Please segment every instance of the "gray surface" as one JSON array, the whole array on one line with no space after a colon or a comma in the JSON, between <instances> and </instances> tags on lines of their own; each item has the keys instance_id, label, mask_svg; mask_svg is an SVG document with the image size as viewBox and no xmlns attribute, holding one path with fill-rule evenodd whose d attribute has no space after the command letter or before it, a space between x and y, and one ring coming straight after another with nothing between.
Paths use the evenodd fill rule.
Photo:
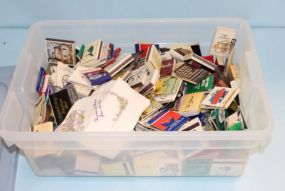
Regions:
<instances>
[{"instance_id":1,"label":"gray surface","mask_svg":"<svg viewBox=\"0 0 285 191\"><path fill-rule=\"evenodd\" d=\"M16 176L17 166L17 161L18 157L17 154L18 152L16 148L15 147L11 148L7 148L2 141L2 147L3 145L2 151L0 155L0 191L14 191L15 185Z\"/></svg>"},{"instance_id":2,"label":"gray surface","mask_svg":"<svg viewBox=\"0 0 285 191\"><path fill-rule=\"evenodd\" d=\"M16 176L17 164L17 150L15 147L7 148L7 147L4 142L0 139L1 150L0 155L0 191L13 191L14 189ZM12 77L14 70L14 66L9 66L11 67L0 67L0 108L2 108L3 102L6 96L7 90L8 87Z\"/></svg>"}]
</instances>

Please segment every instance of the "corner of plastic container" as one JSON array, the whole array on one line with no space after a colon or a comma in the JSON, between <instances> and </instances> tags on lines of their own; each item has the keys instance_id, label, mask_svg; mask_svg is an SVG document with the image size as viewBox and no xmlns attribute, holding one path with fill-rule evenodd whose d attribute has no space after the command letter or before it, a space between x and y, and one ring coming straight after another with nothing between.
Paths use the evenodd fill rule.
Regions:
<instances>
[{"instance_id":1,"label":"corner of plastic container","mask_svg":"<svg viewBox=\"0 0 285 191\"><path fill-rule=\"evenodd\" d=\"M1 122L0 136L0 140L2 137L3 141L4 143L5 141L5 144L9 147L13 146L15 144L7 140L6 133L4 129L2 128L4 128Z\"/></svg>"},{"instance_id":2,"label":"corner of plastic container","mask_svg":"<svg viewBox=\"0 0 285 191\"><path fill-rule=\"evenodd\" d=\"M246 19L242 17L235 17L236 20L242 24L247 25L249 28L250 26L250 24L247 19Z\"/></svg>"},{"instance_id":3,"label":"corner of plastic container","mask_svg":"<svg viewBox=\"0 0 285 191\"><path fill-rule=\"evenodd\" d=\"M39 22L36 22L30 25L29 29L38 28L41 24L42 26L42 21L37 21Z\"/></svg>"},{"instance_id":4,"label":"corner of plastic container","mask_svg":"<svg viewBox=\"0 0 285 191\"><path fill-rule=\"evenodd\" d=\"M7 141L4 139L3 140L8 148L10 148L17 145L14 144L14 143Z\"/></svg>"},{"instance_id":5,"label":"corner of plastic container","mask_svg":"<svg viewBox=\"0 0 285 191\"><path fill-rule=\"evenodd\" d=\"M41 21L37 21L30 26L30 30L33 29L37 29L46 24L48 22L45 20L39 20Z\"/></svg>"}]
</instances>

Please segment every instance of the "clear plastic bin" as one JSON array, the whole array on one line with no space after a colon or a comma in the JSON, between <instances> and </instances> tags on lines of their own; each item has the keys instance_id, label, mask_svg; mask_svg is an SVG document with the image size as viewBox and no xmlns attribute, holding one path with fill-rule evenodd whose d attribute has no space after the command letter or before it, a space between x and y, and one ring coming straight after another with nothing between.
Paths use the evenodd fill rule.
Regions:
<instances>
[{"instance_id":1,"label":"clear plastic bin","mask_svg":"<svg viewBox=\"0 0 285 191\"><path fill-rule=\"evenodd\" d=\"M252 38L249 24L244 20L237 18L221 18L217 19L179 19L91 20L45 21L34 24L29 30L26 42L19 59L0 118L1 126L1 135L9 146L14 144L22 150L35 173L42 176L237 176L241 175L249 156L254 152L263 150L270 138L272 129L272 118L265 91L257 53ZM200 43L203 52L208 53L212 38L217 26L231 27L237 29L237 41L234 62L239 65L241 78L240 87L240 94L241 106L248 129L244 131L182 132L118 132L114 133L102 132L85 133L81 132L67 132L41 133L29 132L29 128L33 120L34 108L38 95L35 89L39 68L47 65L46 60L44 40L46 37L68 39L74 40L78 43L85 43L100 38L108 42L112 42L117 46L122 47L123 51L134 51L134 42L167 43Z\"/></svg>"}]
</instances>

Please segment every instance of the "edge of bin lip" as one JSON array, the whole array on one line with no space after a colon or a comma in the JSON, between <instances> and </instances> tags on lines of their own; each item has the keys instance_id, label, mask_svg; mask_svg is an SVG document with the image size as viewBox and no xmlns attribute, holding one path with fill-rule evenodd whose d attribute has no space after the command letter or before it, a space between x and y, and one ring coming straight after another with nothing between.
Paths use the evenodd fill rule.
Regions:
<instances>
[{"instance_id":1,"label":"edge of bin lip","mask_svg":"<svg viewBox=\"0 0 285 191\"><path fill-rule=\"evenodd\" d=\"M190 133L189 132L179 131L163 132L159 131L129 132L116 132L112 133L108 132L55 132L49 133L29 132L25 131L17 132L12 131L0 130L1 135L5 141L57 141L61 142L70 141L81 141L84 136L84 141L97 139L95 140L125 140L126 137L128 141L144 141L149 140L153 141L176 140L176 142L178 137L180 141L181 140L218 140L216 141L228 140L235 141L239 140L258 141L263 141L271 136L271 127L263 130L256 130L234 131L214 131L202 132L194 131Z\"/></svg>"},{"instance_id":2,"label":"edge of bin lip","mask_svg":"<svg viewBox=\"0 0 285 191\"><path fill-rule=\"evenodd\" d=\"M78 24L85 24L83 23L90 24L99 23L110 24L114 24L115 22L126 23L145 23L158 22L162 23L167 22L197 22L201 23L206 22L217 22L215 21L232 22L230 23L236 22L244 24L249 25L248 21L241 17L219 17L191 18L184 17L178 18L170 18L165 17L167 18L117 18L89 19L70 19L50 20L44 20L38 21L33 24L32 24L30 28L39 27L43 25L51 24L52 25L62 25L62 24L66 25L73 24L71 25Z\"/></svg>"}]
</instances>

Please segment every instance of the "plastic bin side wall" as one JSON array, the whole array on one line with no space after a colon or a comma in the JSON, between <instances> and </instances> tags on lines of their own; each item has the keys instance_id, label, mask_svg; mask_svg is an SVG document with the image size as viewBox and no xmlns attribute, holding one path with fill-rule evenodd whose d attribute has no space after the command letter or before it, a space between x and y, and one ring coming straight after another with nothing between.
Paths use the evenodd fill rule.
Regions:
<instances>
[{"instance_id":1,"label":"plastic bin side wall","mask_svg":"<svg viewBox=\"0 0 285 191\"><path fill-rule=\"evenodd\" d=\"M149 150L130 150L122 152L114 158L110 158L110 153L115 151L98 150L94 151L90 150L31 150L33 151L27 150L24 151L27 158L35 173L41 176L238 176L242 174L247 160L250 153L250 149L212 149L198 150L194 149L162 150Z\"/></svg>"}]
</instances>

